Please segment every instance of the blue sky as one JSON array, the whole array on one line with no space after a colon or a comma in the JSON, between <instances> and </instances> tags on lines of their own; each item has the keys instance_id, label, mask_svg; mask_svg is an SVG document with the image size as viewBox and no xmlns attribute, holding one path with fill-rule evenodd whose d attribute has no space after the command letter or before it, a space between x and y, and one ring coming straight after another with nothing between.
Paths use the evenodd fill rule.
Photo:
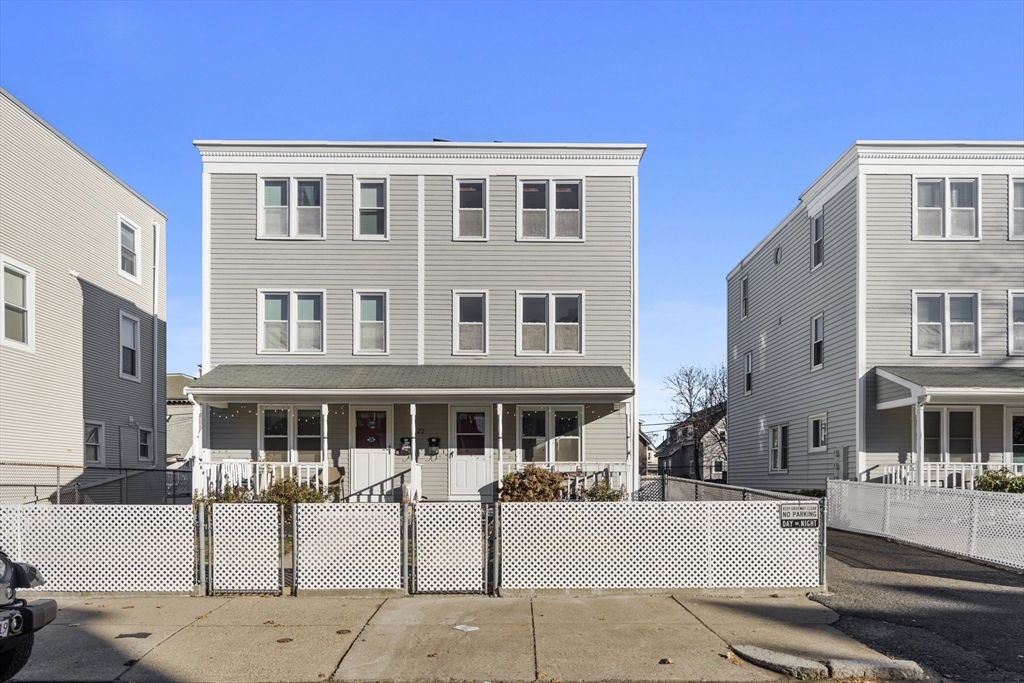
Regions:
<instances>
[{"instance_id":1,"label":"blue sky","mask_svg":"<svg viewBox=\"0 0 1024 683\"><path fill-rule=\"evenodd\" d=\"M660 379L681 363L718 361L725 354L725 274L793 207L800 192L856 139L1021 139L1024 135L1024 2L804 3L342 3L31 3L0 2L0 84L168 214L168 370L194 373L201 349L201 162L190 141L202 138L282 139L645 142L649 148L641 164L641 413L654 424L669 407Z\"/></svg>"}]
</instances>

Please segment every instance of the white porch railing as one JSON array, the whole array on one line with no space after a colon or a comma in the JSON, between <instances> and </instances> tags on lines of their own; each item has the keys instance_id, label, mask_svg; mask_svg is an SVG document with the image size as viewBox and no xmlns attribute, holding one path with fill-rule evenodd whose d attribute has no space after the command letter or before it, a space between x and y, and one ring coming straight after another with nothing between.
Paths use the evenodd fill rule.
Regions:
<instances>
[{"instance_id":1,"label":"white porch railing","mask_svg":"<svg viewBox=\"0 0 1024 683\"><path fill-rule=\"evenodd\" d=\"M988 471L997 471L1004 468L1010 469L1016 476L1024 475L1024 464L991 462L987 463L949 463L927 462L923 464L923 485L927 487L974 490L974 478ZM883 484L915 485L917 480L916 466L913 462L906 464L886 465L882 467Z\"/></svg>"},{"instance_id":2,"label":"white porch railing","mask_svg":"<svg viewBox=\"0 0 1024 683\"><path fill-rule=\"evenodd\" d=\"M501 477L513 472L520 471L531 465L557 472L561 474L566 478L570 494L576 491L581 486L589 487L600 481L604 481L613 489L619 489L627 484L627 462L621 462L515 462L501 461Z\"/></svg>"},{"instance_id":3,"label":"white porch railing","mask_svg":"<svg viewBox=\"0 0 1024 683\"><path fill-rule=\"evenodd\" d=\"M234 460L224 460L216 462L195 462L193 466L193 492L200 494L216 491L222 491L230 487L242 487L256 494L263 493L272 483L293 477L301 484L305 484L325 491L327 487L327 462L304 463Z\"/></svg>"}]
</instances>

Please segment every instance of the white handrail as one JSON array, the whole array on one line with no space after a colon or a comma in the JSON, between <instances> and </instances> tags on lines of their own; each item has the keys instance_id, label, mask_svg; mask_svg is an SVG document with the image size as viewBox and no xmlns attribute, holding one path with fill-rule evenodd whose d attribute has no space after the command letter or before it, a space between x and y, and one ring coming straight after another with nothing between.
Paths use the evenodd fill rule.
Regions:
<instances>
[{"instance_id":1,"label":"white handrail","mask_svg":"<svg viewBox=\"0 0 1024 683\"><path fill-rule=\"evenodd\" d=\"M922 466L924 486L936 488L973 489L975 478L988 471L998 471L1005 468L1019 476L1024 475L1024 464L995 462L979 463L960 463L924 462ZM914 463L899 464L887 465L882 466L883 484L916 485L916 472Z\"/></svg>"},{"instance_id":2,"label":"white handrail","mask_svg":"<svg viewBox=\"0 0 1024 683\"><path fill-rule=\"evenodd\" d=\"M264 492L276 481L292 478L321 490L327 490L327 465L325 461L317 462L282 462L235 460L223 460L216 462L194 462L193 467L193 489L200 494L216 491L222 491L228 487L242 487L256 494Z\"/></svg>"}]
</instances>

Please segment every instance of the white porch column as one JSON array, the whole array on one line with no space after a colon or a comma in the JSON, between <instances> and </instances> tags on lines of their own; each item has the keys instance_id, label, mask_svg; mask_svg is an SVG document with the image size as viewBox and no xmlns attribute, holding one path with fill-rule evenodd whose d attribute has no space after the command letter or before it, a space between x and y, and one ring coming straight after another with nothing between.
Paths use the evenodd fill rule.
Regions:
<instances>
[{"instance_id":1,"label":"white porch column","mask_svg":"<svg viewBox=\"0 0 1024 683\"><path fill-rule=\"evenodd\" d=\"M917 486L923 486L924 480L924 470L923 466L924 458L924 413L925 397L921 397L915 405L915 426L914 439L915 463L915 482Z\"/></svg>"},{"instance_id":2,"label":"white porch column","mask_svg":"<svg viewBox=\"0 0 1024 683\"><path fill-rule=\"evenodd\" d=\"M203 467L202 438L202 407L190 393L187 397L192 404L192 446L191 450L192 458L192 485L193 493L199 492L205 495L207 491L206 471Z\"/></svg>"},{"instance_id":3,"label":"white porch column","mask_svg":"<svg viewBox=\"0 0 1024 683\"><path fill-rule=\"evenodd\" d=\"M322 438L320 479L322 491L326 491L328 484L327 466L329 450L328 441L328 423L329 407L327 403L321 403L321 420Z\"/></svg>"},{"instance_id":4,"label":"white porch column","mask_svg":"<svg viewBox=\"0 0 1024 683\"><path fill-rule=\"evenodd\" d=\"M412 452L411 457L411 462L418 462L417 441L416 434L417 428L416 424L417 408L415 403L410 403L410 410L411 436L411 448Z\"/></svg>"},{"instance_id":5,"label":"white porch column","mask_svg":"<svg viewBox=\"0 0 1024 683\"><path fill-rule=\"evenodd\" d=\"M497 414L497 441L498 459L497 486L500 491L503 472L503 403L496 404Z\"/></svg>"}]
</instances>

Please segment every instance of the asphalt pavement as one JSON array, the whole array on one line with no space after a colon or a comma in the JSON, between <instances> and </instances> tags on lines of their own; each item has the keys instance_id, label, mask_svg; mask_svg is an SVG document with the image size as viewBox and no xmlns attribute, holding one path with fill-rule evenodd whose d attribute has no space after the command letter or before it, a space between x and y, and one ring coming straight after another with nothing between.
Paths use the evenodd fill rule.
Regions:
<instances>
[{"instance_id":1,"label":"asphalt pavement","mask_svg":"<svg viewBox=\"0 0 1024 683\"><path fill-rule=\"evenodd\" d=\"M869 536L830 530L828 536L828 594L810 596L842 616L832 626L890 657L912 660L947 681L1024 681L1024 573L1004 570Z\"/></svg>"}]
</instances>

